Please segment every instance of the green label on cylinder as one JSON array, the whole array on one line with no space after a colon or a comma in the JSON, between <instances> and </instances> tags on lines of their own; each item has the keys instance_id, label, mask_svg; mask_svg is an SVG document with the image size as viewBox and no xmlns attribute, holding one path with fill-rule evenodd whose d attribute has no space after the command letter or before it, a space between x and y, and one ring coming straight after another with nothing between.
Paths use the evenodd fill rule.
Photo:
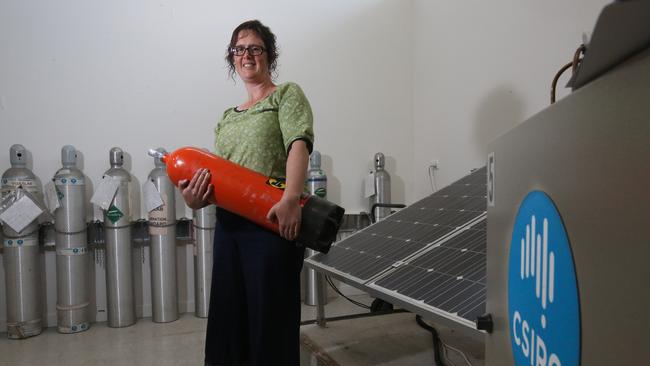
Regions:
<instances>
[{"instance_id":1,"label":"green label on cylinder","mask_svg":"<svg viewBox=\"0 0 650 366\"><path fill-rule=\"evenodd\" d=\"M111 205L107 211L106 213L106 217L114 224L124 216L124 215L115 205Z\"/></svg>"},{"instance_id":2,"label":"green label on cylinder","mask_svg":"<svg viewBox=\"0 0 650 366\"><path fill-rule=\"evenodd\" d=\"M326 188L322 187L320 187L316 189L314 193L318 196L322 198L325 198L327 194L327 192Z\"/></svg>"}]
</instances>

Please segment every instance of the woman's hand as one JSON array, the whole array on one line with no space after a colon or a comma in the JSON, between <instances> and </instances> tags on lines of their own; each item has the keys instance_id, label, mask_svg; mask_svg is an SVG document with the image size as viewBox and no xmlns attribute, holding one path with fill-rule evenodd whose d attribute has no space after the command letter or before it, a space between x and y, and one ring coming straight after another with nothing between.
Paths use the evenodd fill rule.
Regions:
<instances>
[{"instance_id":1,"label":"woman's hand","mask_svg":"<svg viewBox=\"0 0 650 366\"><path fill-rule=\"evenodd\" d=\"M213 187L210 183L210 173L208 169L198 169L190 181L186 179L180 181L178 186L185 201L187 206L195 210L202 208L213 202Z\"/></svg>"},{"instance_id":2,"label":"woman's hand","mask_svg":"<svg viewBox=\"0 0 650 366\"><path fill-rule=\"evenodd\" d=\"M280 236L288 240L292 241L296 239L300 230L301 218L301 207L299 203L299 197L288 197L284 195L281 200L274 205L269 211L267 215L267 219L274 223L277 223L279 227L279 232Z\"/></svg>"},{"instance_id":3,"label":"woman's hand","mask_svg":"<svg viewBox=\"0 0 650 366\"><path fill-rule=\"evenodd\" d=\"M306 142L302 140L296 140L291 145L288 154L286 169L286 186L281 200L270 209L267 215L267 219L274 223L278 223L280 236L291 241L295 240L300 232L301 216L302 209L299 202L305 182L309 155Z\"/></svg>"}]
</instances>

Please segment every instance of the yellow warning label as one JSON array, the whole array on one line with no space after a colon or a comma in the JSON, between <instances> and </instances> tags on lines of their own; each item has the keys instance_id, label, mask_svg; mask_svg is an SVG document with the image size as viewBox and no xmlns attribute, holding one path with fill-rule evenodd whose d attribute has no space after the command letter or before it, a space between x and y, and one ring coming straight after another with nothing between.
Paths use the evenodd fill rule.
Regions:
<instances>
[{"instance_id":1,"label":"yellow warning label","mask_svg":"<svg viewBox=\"0 0 650 366\"><path fill-rule=\"evenodd\" d=\"M266 182L266 184L273 187L278 189L283 190L286 188L286 180L283 178L271 178L270 176Z\"/></svg>"}]
</instances>

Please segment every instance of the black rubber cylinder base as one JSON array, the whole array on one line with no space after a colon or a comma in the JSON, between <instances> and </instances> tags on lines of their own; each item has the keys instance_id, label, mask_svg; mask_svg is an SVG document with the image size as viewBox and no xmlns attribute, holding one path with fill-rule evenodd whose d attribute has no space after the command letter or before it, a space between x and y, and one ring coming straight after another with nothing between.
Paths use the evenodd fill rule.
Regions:
<instances>
[{"instance_id":1,"label":"black rubber cylinder base","mask_svg":"<svg viewBox=\"0 0 650 366\"><path fill-rule=\"evenodd\" d=\"M303 206L302 213L301 229L296 241L300 244L308 248L324 253L328 252L332 244L336 239L338 231L342 221L345 210L341 207L317 196L310 196Z\"/></svg>"}]
</instances>

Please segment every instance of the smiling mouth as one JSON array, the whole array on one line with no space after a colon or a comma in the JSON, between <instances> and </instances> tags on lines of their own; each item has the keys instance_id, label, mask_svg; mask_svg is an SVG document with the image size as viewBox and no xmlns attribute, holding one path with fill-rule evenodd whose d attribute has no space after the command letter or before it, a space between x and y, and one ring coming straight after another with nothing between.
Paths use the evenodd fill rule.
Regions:
<instances>
[{"instance_id":1,"label":"smiling mouth","mask_svg":"<svg viewBox=\"0 0 650 366\"><path fill-rule=\"evenodd\" d=\"M255 67L255 63L243 63L242 66L244 68L251 68Z\"/></svg>"}]
</instances>

